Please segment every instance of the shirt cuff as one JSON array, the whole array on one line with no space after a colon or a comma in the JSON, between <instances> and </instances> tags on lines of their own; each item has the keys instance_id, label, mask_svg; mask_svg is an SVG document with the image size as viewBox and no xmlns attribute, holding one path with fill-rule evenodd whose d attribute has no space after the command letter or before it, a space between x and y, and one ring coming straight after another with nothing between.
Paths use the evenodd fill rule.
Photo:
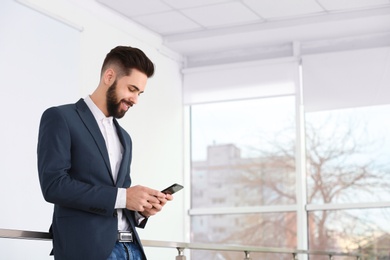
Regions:
<instances>
[{"instance_id":1,"label":"shirt cuff","mask_svg":"<svg viewBox=\"0 0 390 260\"><path fill-rule=\"evenodd\" d=\"M144 216L140 213L139 212L135 212L135 218L137 222L137 223L139 226L142 222L143 221L148 218Z\"/></svg>"},{"instance_id":2,"label":"shirt cuff","mask_svg":"<svg viewBox=\"0 0 390 260\"><path fill-rule=\"evenodd\" d=\"M122 209L126 208L126 188L118 188L118 190L115 205L115 209Z\"/></svg>"}]
</instances>

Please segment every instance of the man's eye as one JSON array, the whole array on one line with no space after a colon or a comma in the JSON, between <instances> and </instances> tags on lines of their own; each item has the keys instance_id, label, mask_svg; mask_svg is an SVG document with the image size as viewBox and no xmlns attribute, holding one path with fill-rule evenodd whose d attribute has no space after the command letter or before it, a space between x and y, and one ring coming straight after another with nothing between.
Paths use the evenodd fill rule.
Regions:
<instances>
[{"instance_id":1,"label":"man's eye","mask_svg":"<svg viewBox=\"0 0 390 260\"><path fill-rule=\"evenodd\" d=\"M138 91L138 96L139 96L144 92L141 91L136 87L129 86L128 89L129 91L133 93L137 93Z\"/></svg>"}]
</instances>

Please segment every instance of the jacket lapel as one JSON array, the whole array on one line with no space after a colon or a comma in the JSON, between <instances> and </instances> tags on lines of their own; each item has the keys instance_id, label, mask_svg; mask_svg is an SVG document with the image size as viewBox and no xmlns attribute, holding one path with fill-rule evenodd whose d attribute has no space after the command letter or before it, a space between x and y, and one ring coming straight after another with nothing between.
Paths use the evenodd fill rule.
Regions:
<instances>
[{"instance_id":1,"label":"jacket lapel","mask_svg":"<svg viewBox=\"0 0 390 260\"><path fill-rule=\"evenodd\" d=\"M131 157L131 145L130 140L125 138L124 130L121 127L118 123L116 119L113 119L114 123L117 130L118 136L121 143L124 149L120 166L118 173L116 186L119 187L123 187L126 175L129 174L127 167L130 163Z\"/></svg>"},{"instance_id":2,"label":"jacket lapel","mask_svg":"<svg viewBox=\"0 0 390 260\"><path fill-rule=\"evenodd\" d=\"M106 148L105 142L98 125L92 113L82 98L76 103L77 111L81 119L93 137L100 153L102 156L106 165L108 171L113 184L114 184L114 181L112 176L110 163L108 155L107 146Z\"/></svg>"}]
</instances>

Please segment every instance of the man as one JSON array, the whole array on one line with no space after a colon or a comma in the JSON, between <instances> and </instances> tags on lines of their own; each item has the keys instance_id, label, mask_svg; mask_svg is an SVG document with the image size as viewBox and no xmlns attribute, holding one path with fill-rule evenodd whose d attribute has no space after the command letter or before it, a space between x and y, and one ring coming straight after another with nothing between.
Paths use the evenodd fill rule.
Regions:
<instances>
[{"instance_id":1,"label":"man","mask_svg":"<svg viewBox=\"0 0 390 260\"><path fill-rule=\"evenodd\" d=\"M142 246L135 227L144 227L149 216L157 214L168 201L174 199L171 195L143 186L131 186L130 169L132 154L132 144L130 136L118 123L116 119L123 117L130 107L137 103L139 95L144 92L147 80L154 72L154 65L144 53L137 48L118 46L108 53L103 63L99 85L91 95L72 104L49 108L43 113L40 124L38 142L38 167L40 184L45 200L55 205L50 231L53 237L53 253L56 260L67 260L146 259Z\"/></svg>"}]
</instances>

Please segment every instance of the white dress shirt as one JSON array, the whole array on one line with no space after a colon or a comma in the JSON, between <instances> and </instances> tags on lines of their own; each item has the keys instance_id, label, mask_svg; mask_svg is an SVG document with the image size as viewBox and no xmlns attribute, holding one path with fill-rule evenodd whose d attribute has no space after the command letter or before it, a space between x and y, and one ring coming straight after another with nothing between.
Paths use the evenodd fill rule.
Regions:
<instances>
[{"instance_id":1,"label":"white dress shirt","mask_svg":"<svg viewBox=\"0 0 390 260\"><path fill-rule=\"evenodd\" d=\"M113 122L113 117L106 117L102 111L98 108L88 95L84 100L91 111L97 122L101 132L105 140L106 145L108 152L110 163L112 175L114 181L116 184L118 173L122 158L123 152L123 146L122 146L117 133L116 128ZM123 208L126 208L126 188L118 188L118 191L115 205L115 209L117 209L118 217L118 230L123 231L129 230L129 224L123 214Z\"/></svg>"}]
</instances>

